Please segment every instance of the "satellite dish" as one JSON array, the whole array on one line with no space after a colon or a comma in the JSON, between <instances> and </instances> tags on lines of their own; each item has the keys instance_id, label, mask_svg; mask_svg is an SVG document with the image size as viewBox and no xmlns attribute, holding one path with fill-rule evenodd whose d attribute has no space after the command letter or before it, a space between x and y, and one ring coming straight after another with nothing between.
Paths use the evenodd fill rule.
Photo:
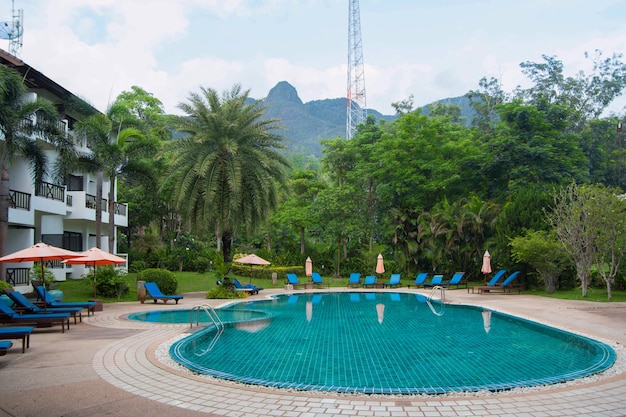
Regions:
<instances>
[{"instance_id":1,"label":"satellite dish","mask_svg":"<svg viewBox=\"0 0 626 417\"><path fill-rule=\"evenodd\" d=\"M17 57L22 48L23 22L23 13L21 9L15 10L14 7L14 3L12 0L12 14L13 20L0 22L0 39L9 40L9 53Z\"/></svg>"}]
</instances>

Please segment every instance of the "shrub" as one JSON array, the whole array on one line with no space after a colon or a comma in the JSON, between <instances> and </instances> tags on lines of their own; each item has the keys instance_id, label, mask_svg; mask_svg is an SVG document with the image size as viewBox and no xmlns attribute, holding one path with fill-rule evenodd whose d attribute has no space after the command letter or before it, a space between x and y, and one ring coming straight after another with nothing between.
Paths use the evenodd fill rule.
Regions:
<instances>
[{"instance_id":1,"label":"shrub","mask_svg":"<svg viewBox=\"0 0 626 417\"><path fill-rule=\"evenodd\" d=\"M102 266L97 268L96 275L96 288L97 296L108 298L115 298L120 299L129 292L130 288L124 277L125 273L124 269L118 269L111 266ZM94 276L94 270L92 269L84 276L91 282L93 282Z\"/></svg>"},{"instance_id":2,"label":"shrub","mask_svg":"<svg viewBox=\"0 0 626 417\"><path fill-rule=\"evenodd\" d=\"M172 295L176 294L177 287L178 283L175 274L170 271L164 269L154 268L150 268L142 271L138 273L137 280L140 281L151 282L155 282L164 295Z\"/></svg>"},{"instance_id":3,"label":"shrub","mask_svg":"<svg viewBox=\"0 0 626 417\"><path fill-rule=\"evenodd\" d=\"M9 283L5 281L0 280L0 293L4 293L4 289L13 289L13 288L10 283Z\"/></svg>"},{"instance_id":4,"label":"shrub","mask_svg":"<svg viewBox=\"0 0 626 417\"><path fill-rule=\"evenodd\" d=\"M142 260L136 260L131 262L130 267L130 271L136 273L140 272L146 269L146 262Z\"/></svg>"},{"instance_id":5,"label":"shrub","mask_svg":"<svg viewBox=\"0 0 626 417\"><path fill-rule=\"evenodd\" d=\"M42 270L41 263L34 263L33 267L31 268L30 273L31 280L39 281L41 284L42 280ZM55 281L55 277L53 272L47 268L43 267L44 279L44 285L48 288Z\"/></svg>"},{"instance_id":6,"label":"shrub","mask_svg":"<svg viewBox=\"0 0 626 417\"><path fill-rule=\"evenodd\" d=\"M207 292L205 298L210 299L230 299L243 298L247 296L247 293L244 291L235 291L233 288L226 285L218 285Z\"/></svg>"}]
</instances>

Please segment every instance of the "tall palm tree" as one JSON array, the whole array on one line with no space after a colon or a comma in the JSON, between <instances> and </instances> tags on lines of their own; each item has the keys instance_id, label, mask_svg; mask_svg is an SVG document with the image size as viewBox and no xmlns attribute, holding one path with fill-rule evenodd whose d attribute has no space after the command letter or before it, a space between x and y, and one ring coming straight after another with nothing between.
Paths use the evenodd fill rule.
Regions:
<instances>
[{"instance_id":1,"label":"tall palm tree","mask_svg":"<svg viewBox=\"0 0 626 417\"><path fill-rule=\"evenodd\" d=\"M35 139L35 135L54 147L61 147L68 152L72 150L71 142L64 135L60 135L57 128L59 117L55 107L49 100L38 98L33 101L24 100L27 89L23 83L22 78L16 71L4 66L0 66L0 133L2 137L0 141L0 256L5 254L8 229L8 221L10 201L9 190L9 169L12 163L22 157L29 164L36 187L42 182L47 169L47 159L41 143ZM4 264L0 264L0 278L5 280L5 269Z\"/></svg>"},{"instance_id":2,"label":"tall palm tree","mask_svg":"<svg viewBox=\"0 0 626 417\"><path fill-rule=\"evenodd\" d=\"M114 123L109 115L95 114L77 123L75 133L86 138L88 143L89 151L79 156L78 163L81 168L97 174L96 189L96 246L101 247L102 213L103 181L105 174L109 182L108 209L109 216L108 223L108 251L114 254L115 230L114 218L115 214L115 184L118 176L131 171L137 171L141 169L140 164L133 157L139 156L143 150L153 146L138 129L132 128L121 128L121 123L114 129Z\"/></svg>"},{"instance_id":3,"label":"tall palm tree","mask_svg":"<svg viewBox=\"0 0 626 417\"><path fill-rule=\"evenodd\" d=\"M171 161L168 182L175 185L173 196L176 204L192 221L207 228L214 227L216 236L222 243L224 262L231 262L231 241L240 225L251 231L256 230L267 218L269 214L277 205L279 186L286 186L288 161L279 151L284 148L283 137L276 133L280 127L277 120L264 118L265 107L248 99L249 90L243 92L238 84L223 93L221 98L215 90L201 87L201 93L191 93L187 103L181 103L178 107L187 114L176 119L175 124L179 131L185 134L183 138L172 142L168 148Z\"/></svg>"}]
</instances>

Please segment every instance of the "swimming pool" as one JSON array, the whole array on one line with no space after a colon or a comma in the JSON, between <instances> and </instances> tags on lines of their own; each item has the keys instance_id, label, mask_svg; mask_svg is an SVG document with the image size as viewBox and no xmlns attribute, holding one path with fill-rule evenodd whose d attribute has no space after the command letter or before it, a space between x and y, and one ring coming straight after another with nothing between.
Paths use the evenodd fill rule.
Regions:
<instances>
[{"instance_id":1,"label":"swimming pool","mask_svg":"<svg viewBox=\"0 0 626 417\"><path fill-rule=\"evenodd\" d=\"M437 393L486 390L497 391L520 387L557 383L590 375L605 370L615 362L615 353L609 346L590 339L514 317L474 307L428 303L423 296L405 293L371 292L367 293L332 293L279 296L274 299L240 303L234 308L218 310L220 317L234 317L244 311L252 311L255 319L249 322L228 321L225 330L219 333L212 325L173 344L169 352L176 361L197 372L239 382L292 389L358 393L401 394ZM179 313L185 322L189 322L189 311Z\"/></svg>"}]
</instances>

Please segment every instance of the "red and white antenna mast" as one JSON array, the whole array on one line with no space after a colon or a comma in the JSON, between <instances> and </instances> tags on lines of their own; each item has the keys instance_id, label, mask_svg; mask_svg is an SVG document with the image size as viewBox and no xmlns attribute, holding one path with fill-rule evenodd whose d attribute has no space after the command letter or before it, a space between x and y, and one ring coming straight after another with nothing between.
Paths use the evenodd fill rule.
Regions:
<instances>
[{"instance_id":1,"label":"red and white antenna mast","mask_svg":"<svg viewBox=\"0 0 626 417\"><path fill-rule=\"evenodd\" d=\"M367 115L364 70L359 5L359 0L349 0L348 63L347 97L346 102L347 110L346 139L351 139L355 131L357 125L365 122Z\"/></svg>"}]
</instances>

